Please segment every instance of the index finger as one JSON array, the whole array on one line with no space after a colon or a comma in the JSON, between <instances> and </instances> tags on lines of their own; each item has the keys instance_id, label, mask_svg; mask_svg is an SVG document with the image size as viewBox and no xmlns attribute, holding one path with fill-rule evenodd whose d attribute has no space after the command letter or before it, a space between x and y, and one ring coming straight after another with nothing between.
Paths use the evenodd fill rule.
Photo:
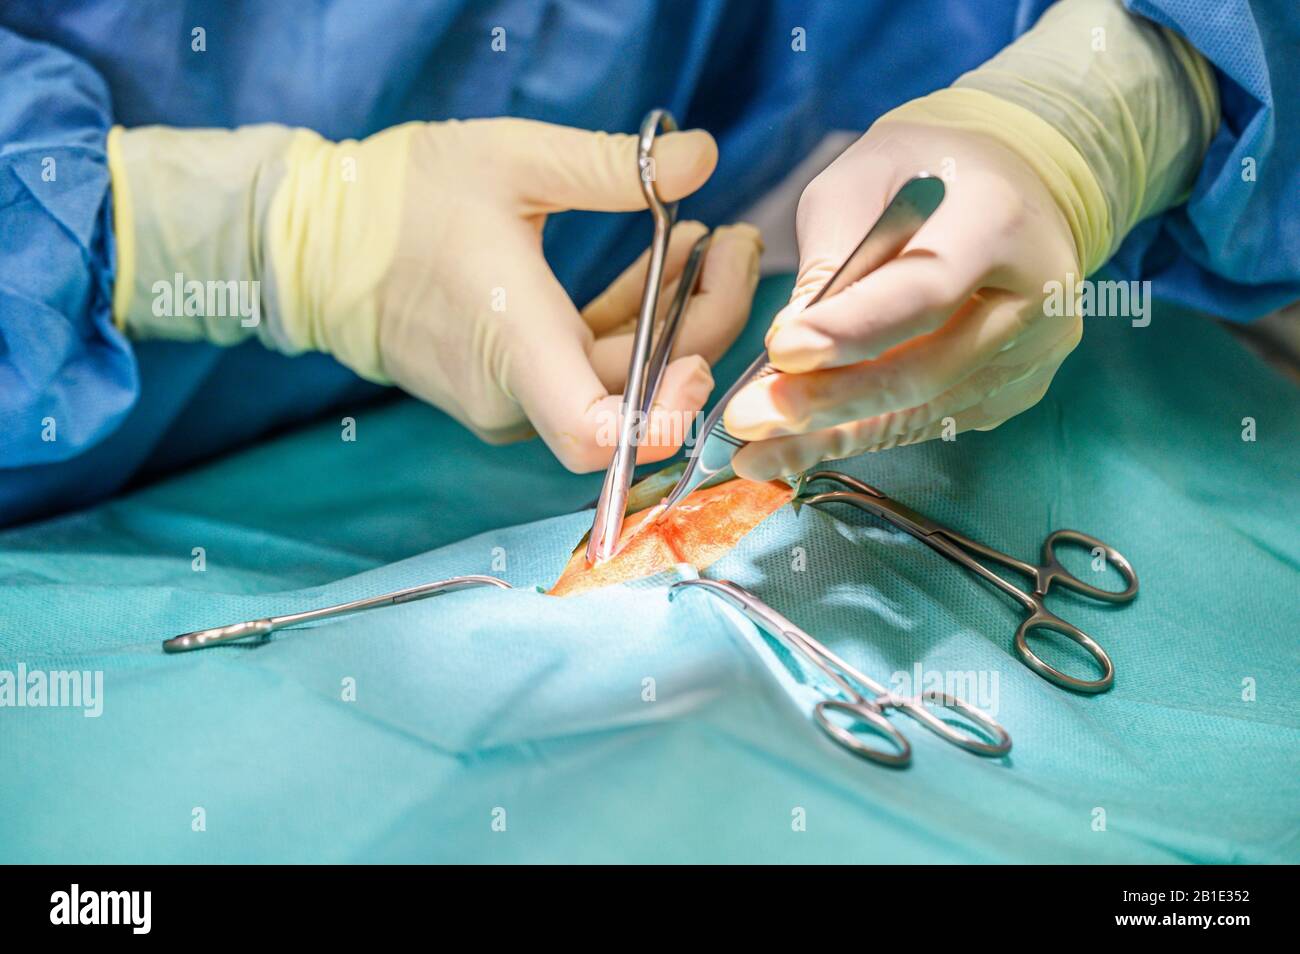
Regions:
<instances>
[{"instance_id":1,"label":"index finger","mask_svg":"<svg viewBox=\"0 0 1300 954\"><path fill-rule=\"evenodd\" d=\"M900 343L936 330L980 287L993 261L986 242L976 240L970 229L969 212L957 198L949 198L918 231L899 256L878 267L843 290L784 319L768 339L768 349L773 363L783 371L800 372L842 366L874 358Z\"/></svg>"},{"instance_id":2,"label":"index finger","mask_svg":"<svg viewBox=\"0 0 1300 954\"><path fill-rule=\"evenodd\" d=\"M517 264L515 280L521 292L515 299L528 302L528 316L510 325L506 333L512 335L499 373L510 395L516 400L539 435L565 467L576 472L594 471L608 464L618 440L622 399L606 389L591 362L592 333L536 248L501 249L503 255ZM692 355L670 363L648 423L646 442L639 448L638 459L643 463L669 456L685 438L684 422L691 420L712 391L713 381L706 361Z\"/></svg>"}]
</instances>

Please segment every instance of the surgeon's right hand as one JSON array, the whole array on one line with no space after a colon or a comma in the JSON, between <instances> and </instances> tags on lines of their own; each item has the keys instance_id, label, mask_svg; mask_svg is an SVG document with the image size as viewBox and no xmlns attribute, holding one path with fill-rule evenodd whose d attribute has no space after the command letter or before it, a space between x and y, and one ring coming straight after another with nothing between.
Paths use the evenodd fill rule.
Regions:
<instances>
[{"instance_id":1,"label":"surgeon's right hand","mask_svg":"<svg viewBox=\"0 0 1300 954\"><path fill-rule=\"evenodd\" d=\"M560 210L631 211L646 207L637 174L636 139L516 119L404 124L359 141L329 142L311 131L270 125L227 130L113 129L109 143L119 261L114 317L133 336L235 343L254 333L267 345L285 353L322 350L372 382L391 383L449 412L485 439L499 442L539 433L563 464L576 471L596 470L609 462L622 389L645 266L644 255L580 314L542 256L541 233L547 214ZM757 278L760 240L751 226L718 229L647 431L659 440L641 449L641 463L669 456L682 430L673 420L690 420L713 388L708 364L720 357L745 324ZM689 131L657 137L656 188L667 203L693 192L707 180L716 162L716 146L707 132ZM212 308L158 307L178 275L181 282L247 282L261 314L211 314ZM702 225L680 223L668 253L666 300Z\"/></svg>"},{"instance_id":2,"label":"surgeon's right hand","mask_svg":"<svg viewBox=\"0 0 1300 954\"><path fill-rule=\"evenodd\" d=\"M799 472L817 463L975 429L988 430L1036 403L1082 332L1081 308L1046 309L1045 302L1097 271L1137 223L1182 201L1190 192L1219 121L1214 69L1185 39L1132 13L1118 0L1061 0L1046 11L1034 28L983 66L960 77L953 86L902 105L883 116L805 190L797 215L801 264L791 304L777 316L766 340L770 359L779 372L752 381L729 402L724 423L731 435L749 442L732 460L736 473L755 480ZM907 179L926 169L948 177L945 201L898 256L825 301L808 304Z\"/></svg>"}]
</instances>

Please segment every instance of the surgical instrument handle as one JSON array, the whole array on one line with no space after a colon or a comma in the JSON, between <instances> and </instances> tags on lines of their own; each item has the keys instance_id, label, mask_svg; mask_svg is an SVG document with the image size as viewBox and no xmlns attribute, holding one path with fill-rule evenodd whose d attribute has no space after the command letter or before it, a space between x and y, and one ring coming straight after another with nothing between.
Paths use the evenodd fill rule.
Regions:
<instances>
[{"instance_id":1,"label":"surgical instrument handle","mask_svg":"<svg viewBox=\"0 0 1300 954\"><path fill-rule=\"evenodd\" d=\"M700 578L678 582L669 589L670 600L679 587L698 586L723 598L767 634L785 641L831 680L845 699L823 699L814 706L814 721L828 735L855 754L889 767L903 767L910 763L911 745L885 715L889 708L899 709L950 743L980 756L993 757L1006 754L1012 746L1009 734L992 717L953 694L929 690L911 698L897 696L834 653L830 649L740 585L729 581ZM841 713L867 726L894 747L893 753L870 745L849 728L833 720L831 713ZM976 731L960 731L936 716L923 704L928 701L962 715ZM863 696L862 689L869 691L874 697ZM979 736L982 731L992 743Z\"/></svg>"},{"instance_id":2,"label":"surgical instrument handle","mask_svg":"<svg viewBox=\"0 0 1300 954\"><path fill-rule=\"evenodd\" d=\"M665 315L663 326L655 342L654 349L649 361L646 377L647 382L642 401L641 409L643 425L648 425L650 413L672 353L690 297L696 289L705 256L711 244L712 233L707 233L694 243L680 277L674 298Z\"/></svg>"},{"instance_id":3,"label":"surgical instrument handle","mask_svg":"<svg viewBox=\"0 0 1300 954\"><path fill-rule=\"evenodd\" d=\"M1028 614L1015 631L1014 648L1026 666L1051 682L1076 692L1092 694L1106 691L1114 682L1114 664L1105 651L1093 638L1046 607L1045 599L1054 584L1111 603L1125 603L1136 597L1139 587L1135 570L1124 555L1102 540L1075 530L1059 529L1048 535L1042 546L1042 562L1033 565L965 536L914 511L867 484L835 471L819 471L806 476L805 484L827 479L852 489L804 495L797 498L802 505L821 506L832 503L846 503L892 523L1017 601ZM1085 650L1097 664L1102 674L1092 681L1073 677L1048 663L1028 646L1028 636L1035 630L1046 630L1066 636ZM1059 543L1079 544L1101 554L1120 573L1126 584L1122 591L1106 590L1084 581L1062 565L1055 552ZM980 560L988 560L1013 570L1034 581L1032 591L1024 590L993 571Z\"/></svg>"},{"instance_id":4,"label":"surgical instrument handle","mask_svg":"<svg viewBox=\"0 0 1300 954\"><path fill-rule=\"evenodd\" d=\"M169 654L196 650L216 645L265 636L274 631L303 623L341 616L379 607L409 602L461 589L482 586L493 586L505 589L512 587L504 581L487 575L465 575L411 587L376 596L301 612L246 621L196 631L176 636L163 641L163 650Z\"/></svg>"},{"instance_id":5,"label":"surgical instrument handle","mask_svg":"<svg viewBox=\"0 0 1300 954\"><path fill-rule=\"evenodd\" d=\"M661 126L665 132L675 131L678 125L667 111L655 108L645 117L640 128L638 147L638 162L641 188L653 217L654 231L645 287L632 343L628 376L622 400L618 442L600 494L586 553L588 564L603 560L614 553L621 532L627 495L631 484L644 423L641 413L647 394L647 375L656 312L662 285L670 233L675 220L676 204L665 205L656 191L652 151L655 134Z\"/></svg>"}]
</instances>

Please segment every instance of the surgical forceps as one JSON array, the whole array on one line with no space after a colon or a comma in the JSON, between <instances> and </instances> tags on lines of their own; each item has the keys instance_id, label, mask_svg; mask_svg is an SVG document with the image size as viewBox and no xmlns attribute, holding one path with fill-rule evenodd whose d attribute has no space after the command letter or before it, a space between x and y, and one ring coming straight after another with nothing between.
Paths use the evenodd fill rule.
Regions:
<instances>
[{"instance_id":1,"label":"surgical forceps","mask_svg":"<svg viewBox=\"0 0 1300 954\"><path fill-rule=\"evenodd\" d=\"M807 307L838 293L899 254L941 203L946 191L943 179L921 173L902 186L858 245L826 283L809 301ZM724 394L701 425L698 438L682 477L662 502L656 520L661 520L667 512L693 490L729 470L735 453L748 443L726 432L723 417L727 406L736 393L751 382L776 373L764 349Z\"/></svg>"},{"instance_id":2,"label":"surgical forceps","mask_svg":"<svg viewBox=\"0 0 1300 954\"><path fill-rule=\"evenodd\" d=\"M1042 562L1034 566L980 543L926 517L863 482L836 471L820 471L805 476L803 485L821 480L832 481L850 489L804 495L801 489L795 500L801 505L822 506L833 503L846 503L873 514L902 529L1019 602L1028 613L1015 632L1014 647L1022 662L1037 674L1062 687L1081 693L1103 693L1112 687L1114 676L1114 664L1100 645L1080 629L1047 609L1044 599L1054 584L1109 603L1127 603L1137 596L1139 584L1131 563L1117 550L1095 537L1074 530L1058 529L1049 534L1042 545ZM1042 629L1062 634L1086 649L1102 670L1102 676L1094 680L1077 679L1048 664L1028 647L1027 637L1032 631ZM1054 551L1058 543L1078 543L1102 554L1119 571L1127 586L1121 591L1104 590L1080 579L1061 564ZM981 560L989 560L1018 572L1035 582L1031 593L990 570Z\"/></svg>"},{"instance_id":3,"label":"surgical forceps","mask_svg":"<svg viewBox=\"0 0 1300 954\"><path fill-rule=\"evenodd\" d=\"M675 132L677 124L668 111L656 109L647 114L640 127L638 146L638 172L641 188L655 223L646 279L634 335L627 380L622 403L618 443L603 483L586 549L586 559L590 565L612 556L619 540L636 462L637 448L642 441L654 400L672 351L690 295L694 290L711 237L707 234L696 241L684 267L673 302L668 307L653 354L651 345L671 233L676 220L677 202L667 206L660 198L655 187L653 148L656 131Z\"/></svg>"},{"instance_id":4,"label":"surgical forceps","mask_svg":"<svg viewBox=\"0 0 1300 954\"><path fill-rule=\"evenodd\" d=\"M854 754L886 766L903 767L910 763L912 750L909 742L887 717L890 708L905 713L948 742L982 757L1000 757L1010 751L1013 742L1005 729L988 714L957 696L931 689L911 697L899 697L852 666L742 586L730 581L699 578L679 581L669 588L670 601L681 587L700 586L734 606L763 631L782 641L813 664L834 684L841 698L829 697L815 703L812 719L830 738ZM927 701L964 718L990 741L984 741L974 731L960 731L925 707ZM871 744L852 728L857 725L866 726L869 732L891 744L893 752ZM836 722L835 714L848 719Z\"/></svg>"},{"instance_id":5,"label":"surgical forceps","mask_svg":"<svg viewBox=\"0 0 1300 954\"><path fill-rule=\"evenodd\" d=\"M495 577L483 575L465 575L411 587L380 595L307 611L234 623L182 634L165 640L162 645L166 654L191 651L231 642L254 639L261 643L274 631L305 623L359 612L374 608L409 602L457 590L480 586L493 586L510 590L510 584Z\"/></svg>"}]
</instances>

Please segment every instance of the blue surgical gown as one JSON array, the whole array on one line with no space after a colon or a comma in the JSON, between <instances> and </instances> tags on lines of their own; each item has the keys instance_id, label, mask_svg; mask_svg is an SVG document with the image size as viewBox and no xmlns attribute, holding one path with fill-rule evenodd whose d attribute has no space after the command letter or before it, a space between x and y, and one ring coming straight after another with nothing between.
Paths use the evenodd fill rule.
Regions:
<instances>
[{"instance_id":1,"label":"blue surgical gown","mask_svg":"<svg viewBox=\"0 0 1300 954\"><path fill-rule=\"evenodd\" d=\"M192 463L331 408L352 407L378 393L323 355L281 357L251 343L224 351L206 345L127 341L110 320L115 248L104 140L111 125L233 126L270 121L313 128L330 138L361 137L402 121L512 115L590 128L631 131L650 106L667 105L684 125L710 129L721 146L718 172L682 211L712 224L727 221L782 178L829 129L864 129L885 110L952 82L1029 28L1049 0L870 0L812 4L780 0L322 0L305 13L268 0L177 3L167 0L5 0L0 13L0 526L108 497L126 485ZM1272 0L1129 0L1134 11L1184 34L1217 67L1224 117L1188 204L1137 227L1115 259L1123 275L1152 279L1158 295L1232 319L1248 320L1300 296L1300 7ZM545 234L545 254L576 301L587 300L633 258L648 238L645 217L570 213L554 217ZM491 48L496 27L505 28L506 50ZM791 42L801 27L805 50Z\"/></svg>"}]
</instances>

